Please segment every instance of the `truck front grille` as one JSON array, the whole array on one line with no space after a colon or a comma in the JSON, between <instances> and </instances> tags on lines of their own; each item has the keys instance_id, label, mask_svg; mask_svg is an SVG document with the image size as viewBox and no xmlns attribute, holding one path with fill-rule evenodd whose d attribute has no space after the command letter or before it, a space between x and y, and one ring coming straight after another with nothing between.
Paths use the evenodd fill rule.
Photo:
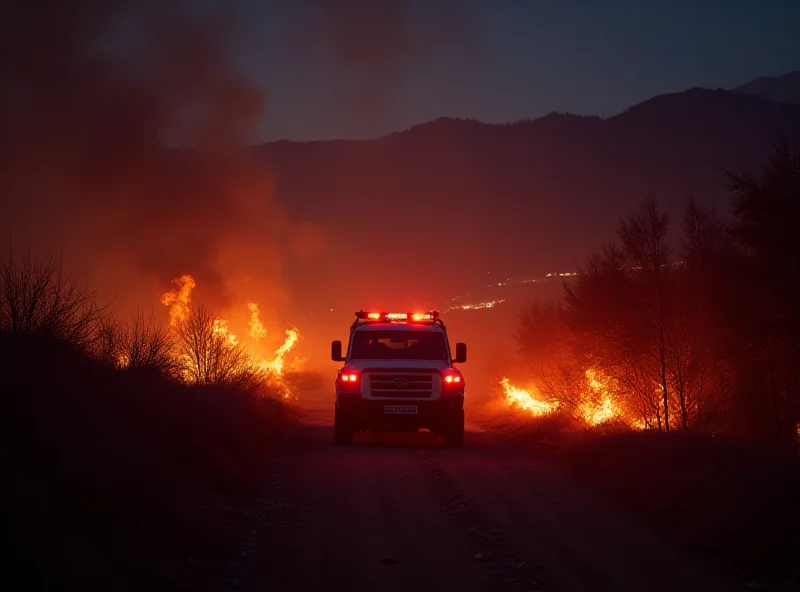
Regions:
<instances>
[{"instance_id":1,"label":"truck front grille","mask_svg":"<svg viewBox=\"0 0 800 592\"><path fill-rule=\"evenodd\" d=\"M409 373L399 372L395 373L379 372L373 373L368 373L370 393L372 397L397 398L432 398L434 388L434 373Z\"/></svg>"}]
</instances>

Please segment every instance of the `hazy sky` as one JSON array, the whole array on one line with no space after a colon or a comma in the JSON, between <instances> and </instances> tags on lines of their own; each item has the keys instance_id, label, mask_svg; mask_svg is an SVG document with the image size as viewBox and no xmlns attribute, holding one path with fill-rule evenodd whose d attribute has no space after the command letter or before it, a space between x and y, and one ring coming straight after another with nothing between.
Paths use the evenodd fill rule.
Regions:
<instances>
[{"instance_id":1,"label":"hazy sky","mask_svg":"<svg viewBox=\"0 0 800 592\"><path fill-rule=\"evenodd\" d=\"M800 3L795 0L539 0L445 0L447 18L437 18L427 9L443 0L400 2L388 0L389 13L359 0L313 0L309 3L276 0L261 4L240 0L247 27L239 36L244 66L267 91L268 104L259 134L264 139L318 139L374 136L442 116L456 116L498 122L537 117L554 110L609 116L651 96L697 86L729 88L760 75L778 75L800 68ZM338 35L352 42L350 55L336 57L336 47L326 41L314 12L329 10L329 17L339 5L347 5L352 12L337 18Z\"/></svg>"}]
</instances>

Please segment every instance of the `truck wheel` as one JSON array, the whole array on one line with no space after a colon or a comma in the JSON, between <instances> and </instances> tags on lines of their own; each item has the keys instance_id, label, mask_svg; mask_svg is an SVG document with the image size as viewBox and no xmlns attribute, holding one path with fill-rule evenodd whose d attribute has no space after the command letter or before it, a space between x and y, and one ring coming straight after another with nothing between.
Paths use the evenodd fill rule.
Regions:
<instances>
[{"instance_id":1,"label":"truck wheel","mask_svg":"<svg viewBox=\"0 0 800 592\"><path fill-rule=\"evenodd\" d=\"M445 441L445 445L449 447L462 447L464 436L464 413L463 408L454 419L451 421L444 434Z\"/></svg>"},{"instance_id":2,"label":"truck wheel","mask_svg":"<svg viewBox=\"0 0 800 592\"><path fill-rule=\"evenodd\" d=\"M347 424L341 416L337 408L335 412L334 427L334 441L336 445L344 445L352 443L353 434Z\"/></svg>"}]
</instances>

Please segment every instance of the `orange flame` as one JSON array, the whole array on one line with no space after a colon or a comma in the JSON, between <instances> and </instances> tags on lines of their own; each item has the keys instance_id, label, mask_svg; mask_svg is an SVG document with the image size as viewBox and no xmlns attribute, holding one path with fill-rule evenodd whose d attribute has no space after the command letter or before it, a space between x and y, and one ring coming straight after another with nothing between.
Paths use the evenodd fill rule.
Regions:
<instances>
[{"instance_id":1,"label":"orange flame","mask_svg":"<svg viewBox=\"0 0 800 592\"><path fill-rule=\"evenodd\" d=\"M546 401L536 396L534 388L524 389L513 386L507 377L504 377L501 382L505 395L506 404L528 411L535 416L541 416L555 411L559 405L558 401Z\"/></svg>"},{"instance_id":2,"label":"orange flame","mask_svg":"<svg viewBox=\"0 0 800 592\"><path fill-rule=\"evenodd\" d=\"M589 368L585 370L585 383L581 389L580 401L577 407L577 414L590 426L596 426L613 419L623 419L630 427L643 428L643 422L627 417L619 402L619 391L613 379L595 368ZM503 378L501 381L507 405L528 411L533 416L541 416L559 410L559 401L554 400L548 401L539 396L535 386L530 386L526 389L512 385L508 378Z\"/></svg>"},{"instance_id":3,"label":"orange flame","mask_svg":"<svg viewBox=\"0 0 800 592\"><path fill-rule=\"evenodd\" d=\"M612 394L613 388L611 379L594 368L588 368L585 373L588 389L584 395L580 410L586 422L590 425L598 425L615 418L620 418L624 415Z\"/></svg>"},{"instance_id":4,"label":"orange flame","mask_svg":"<svg viewBox=\"0 0 800 592\"><path fill-rule=\"evenodd\" d=\"M170 308L169 312L170 318L170 326L175 327L184 321L188 317L190 310L190 304L191 292L196 285L195 281L191 275L187 274L173 280L177 287L175 290L169 291L162 296L161 303Z\"/></svg>"},{"instance_id":5,"label":"orange flame","mask_svg":"<svg viewBox=\"0 0 800 592\"><path fill-rule=\"evenodd\" d=\"M230 344L234 346L238 345L238 339L235 334L231 333L228 326L228 322L223 319L215 319L213 325L213 329L214 334L219 335L227 339Z\"/></svg>"},{"instance_id":6,"label":"orange flame","mask_svg":"<svg viewBox=\"0 0 800 592\"><path fill-rule=\"evenodd\" d=\"M258 304L254 302L251 302L247 304L251 314L249 325L249 332L251 337L254 342L257 342L261 339L266 336L266 332L260 320Z\"/></svg>"},{"instance_id":7,"label":"orange flame","mask_svg":"<svg viewBox=\"0 0 800 592\"><path fill-rule=\"evenodd\" d=\"M286 354L293 348L297 341L299 336L298 332L294 329L288 329L286 332L286 337L284 342L275 353L273 359L268 362L262 362L262 368L273 373L279 377L283 376L283 371Z\"/></svg>"},{"instance_id":8,"label":"orange flame","mask_svg":"<svg viewBox=\"0 0 800 592\"><path fill-rule=\"evenodd\" d=\"M130 358L128 354L124 353L117 354L117 364L119 368L123 369L129 367L130 363Z\"/></svg>"},{"instance_id":9,"label":"orange flame","mask_svg":"<svg viewBox=\"0 0 800 592\"><path fill-rule=\"evenodd\" d=\"M264 381L282 391L284 398L291 398L292 394L290 389L283 379L283 374L286 356L293 349L299 338L299 333L297 329L287 329L285 342L279 347L269 359L263 358L251 350L246 350L249 356L263 374ZM196 284L192 276L187 274L173 280L176 285L175 289L164 294L161 300L162 304L169 307L170 321L170 326L176 328L188 318L190 313L191 293ZM248 308L250 312L249 327L249 333L254 343L264 338L267 333L260 319L258 304L250 301ZM221 335L233 346L241 346L237 336L231 330L227 320L219 318L214 320L213 331L216 335Z\"/></svg>"}]
</instances>

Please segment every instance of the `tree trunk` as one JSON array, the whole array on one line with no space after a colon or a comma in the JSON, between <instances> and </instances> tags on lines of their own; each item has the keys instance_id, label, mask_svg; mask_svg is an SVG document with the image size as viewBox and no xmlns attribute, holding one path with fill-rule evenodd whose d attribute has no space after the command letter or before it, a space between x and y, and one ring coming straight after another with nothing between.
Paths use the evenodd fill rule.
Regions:
<instances>
[{"instance_id":1,"label":"tree trunk","mask_svg":"<svg viewBox=\"0 0 800 592\"><path fill-rule=\"evenodd\" d=\"M661 290L657 287L656 295L657 303L657 318L659 335L658 336L658 341L660 364L660 379L662 391L662 399L664 415L664 425L666 433L670 431L669 414L669 401L667 379L666 332L663 311Z\"/></svg>"}]
</instances>

